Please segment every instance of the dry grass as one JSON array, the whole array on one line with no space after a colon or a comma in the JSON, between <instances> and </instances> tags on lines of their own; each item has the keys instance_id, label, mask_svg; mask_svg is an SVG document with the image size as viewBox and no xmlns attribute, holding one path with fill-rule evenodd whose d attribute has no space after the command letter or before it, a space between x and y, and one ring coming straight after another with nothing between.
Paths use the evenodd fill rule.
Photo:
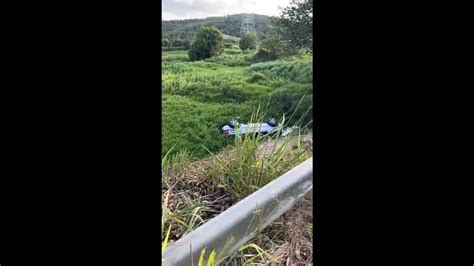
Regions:
<instances>
[{"instance_id":1,"label":"dry grass","mask_svg":"<svg viewBox=\"0 0 474 266\"><path fill-rule=\"evenodd\" d=\"M270 265L311 265L313 262L312 250L313 236L312 232L313 220L312 199L304 199L296 204L292 209L283 215L266 228L253 242L269 252L277 260Z\"/></svg>"},{"instance_id":2,"label":"dry grass","mask_svg":"<svg viewBox=\"0 0 474 266\"><path fill-rule=\"evenodd\" d=\"M229 169L223 169L227 167L239 167L239 150L235 148L203 160L192 162L187 154L182 152L166 158L163 162L162 189L162 202L166 202L163 211L162 229L167 229L171 226L168 245L173 245L174 242L210 219L229 208L239 200L259 188L257 187L242 194L238 198L232 194L228 180ZM311 201L306 200L296 205L293 209L266 228L251 244L238 252L231 260L227 260L227 265L249 265L268 264L271 256L274 263L292 265L312 263L312 235L311 230L312 220ZM264 160L274 154L285 155L279 160L285 160L284 167L279 169L275 174L277 176L297 165L302 160L312 153L312 140L311 136L301 137L297 136L286 140L280 139L259 142L256 147L256 160L250 162L245 160L245 164L255 167ZM287 163L293 158L299 158L291 164ZM305 157L299 157L304 150ZM162 241L166 237L162 234ZM271 181L270 177L265 182ZM260 186L266 184L261 182Z\"/></svg>"}]
</instances>

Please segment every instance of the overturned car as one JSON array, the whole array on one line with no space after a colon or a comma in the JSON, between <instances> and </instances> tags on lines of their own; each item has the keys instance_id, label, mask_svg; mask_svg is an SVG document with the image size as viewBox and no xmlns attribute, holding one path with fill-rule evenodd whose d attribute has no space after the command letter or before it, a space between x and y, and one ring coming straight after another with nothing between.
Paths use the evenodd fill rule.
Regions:
<instances>
[{"instance_id":1,"label":"overturned car","mask_svg":"<svg viewBox=\"0 0 474 266\"><path fill-rule=\"evenodd\" d=\"M278 130L282 129L281 136L285 137L286 136L293 131L298 128L296 126L284 128L279 124L276 119L272 117L268 119L267 123L256 123L240 124L239 121L240 117L237 117L230 120L229 124L222 127L221 132L226 136L244 136L248 134L252 134L254 133L264 135L276 133Z\"/></svg>"}]
</instances>

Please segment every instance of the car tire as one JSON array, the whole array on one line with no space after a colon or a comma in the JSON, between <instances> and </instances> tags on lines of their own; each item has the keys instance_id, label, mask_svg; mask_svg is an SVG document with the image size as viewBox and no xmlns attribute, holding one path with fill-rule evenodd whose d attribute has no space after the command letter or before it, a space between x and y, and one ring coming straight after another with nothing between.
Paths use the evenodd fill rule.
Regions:
<instances>
[{"instance_id":1,"label":"car tire","mask_svg":"<svg viewBox=\"0 0 474 266\"><path fill-rule=\"evenodd\" d=\"M238 124L238 120L234 118L230 120L229 123L229 127L233 128L234 130L235 126L239 125Z\"/></svg>"},{"instance_id":2,"label":"car tire","mask_svg":"<svg viewBox=\"0 0 474 266\"><path fill-rule=\"evenodd\" d=\"M278 126L277 125L278 121L273 117L270 117L268 120L267 124L271 126L272 127Z\"/></svg>"}]
</instances>

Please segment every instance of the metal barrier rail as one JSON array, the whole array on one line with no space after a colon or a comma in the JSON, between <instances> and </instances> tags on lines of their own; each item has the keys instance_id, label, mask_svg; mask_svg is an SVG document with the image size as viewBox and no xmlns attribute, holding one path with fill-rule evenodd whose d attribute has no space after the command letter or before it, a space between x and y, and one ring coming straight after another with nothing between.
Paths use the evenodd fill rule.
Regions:
<instances>
[{"instance_id":1,"label":"metal barrier rail","mask_svg":"<svg viewBox=\"0 0 474 266\"><path fill-rule=\"evenodd\" d=\"M227 257L235 252L243 245L253 238L267 226L292 207L298 200L308 194L313 189L313 176L312 157L247 197L217 216L205 223L176 242L169 245L163 255L163 265L198 265L198 261L202 250L206 247L205 259L207 259L213 250L217 253L216 262L219 263Z\"/></svg>"}]
</instances>

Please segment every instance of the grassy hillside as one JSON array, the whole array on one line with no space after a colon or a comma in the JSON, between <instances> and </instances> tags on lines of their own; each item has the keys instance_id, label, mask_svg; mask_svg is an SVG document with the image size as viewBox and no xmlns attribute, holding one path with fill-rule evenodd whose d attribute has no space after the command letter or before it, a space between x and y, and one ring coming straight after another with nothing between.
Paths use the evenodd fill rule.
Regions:
<instances>
[{"instance_id":1,"label":"grassy hillside","mask_svg":"<svg viewBox=\"0 0 474 266\"><path fill-rule=\"evenodd\" d=\"M225 137L220 132L220 128L229 121L230 117L241 116L244 122L255 111L259 104L264 107L270 99L266 114L280 118L284 112L289 116L303 96L306 95L300 107L290 122L294 123L312 104L312 59L309 55L284 61L276 61L252 64L251 59L253 54L243 53L236 47L232 47L219 57L190 63L186 51L175 51L163 52L162 61L162 146L162 158L169 149L174 148L172 153L185 150L192 152L196 157L201 158L209 154L201 145L203 145L213 152L221 150L233 140ZM311 111L304 122L312 120Z\"/></svg>"},{"instance_id":2,"label":"grassy hillside","mask_svg":"<svg viewBox=\"0 0 474 266\"><path fill-rule=\"evenodd\" d=\"M236 37L240 37L240 30L243 14L235 14L237 15L232 15L220 17L211 17L203 19L194 19L180 20L162 21L162 39L166 39L173 40L177 38L180 39L192 39L200 26L213 26L220 30L224 34ZM267 35L269 30L269 17L264 15L255 15L255 25L257 33L260 39L264 39Z\"/></svg>"}]
</instances>

